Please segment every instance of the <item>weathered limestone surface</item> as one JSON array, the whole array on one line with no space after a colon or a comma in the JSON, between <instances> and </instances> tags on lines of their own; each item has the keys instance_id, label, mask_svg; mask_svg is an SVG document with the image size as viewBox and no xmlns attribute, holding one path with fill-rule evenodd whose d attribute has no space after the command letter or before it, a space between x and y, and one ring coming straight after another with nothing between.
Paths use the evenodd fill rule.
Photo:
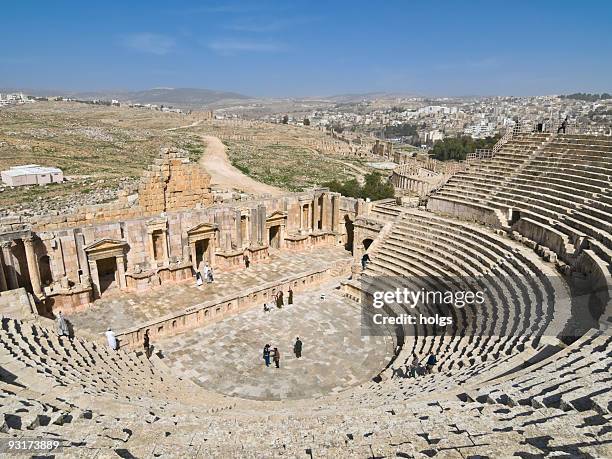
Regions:
<instances>
[{"instance_id":1,"label":"weathered limestone surface","mask_svg":"<svg viewBox=\"0 0 612 459\"><path fill-rule=\"evenodd\" d=\"M612 140L578 136L542 137L535 133L510 142L493 157L456 174L427 201L429 210L401 207L393 199L373 203L345 198L324 190L230 205L159 211L152 215L129 214L85 224L67 218L57 226L30 227L17 220L0 222L0 291L0 305L37 292L37 272L43 292L38 296L53 310L70 304L76 309L101 294L94 307L74 316L78 335L72 340L57 336L54 324L43 317L8 318L3 308L0 329L0 438L53 437L71 442L64 457L335 457L457 457L612 457L610 372L612 356L610 284L612 200L610 190ZM376 278L387 291L398 287L451 289L480 288L491 292L487 309L458 308L455 325L438 334L422 326L387 327L383 336L366 340L355 332L359 303L372 294L364 280ZM295 304L267 313L254 307L240 314L225 294L232 289L249 296L258 285L264 301L295 286ZM124 336L125 348L111 352L98 334L96 320L117 326L140 321ZM328 277L342 283L342 290L329 290L334 285L292 284L315 276L291 277L339 259L343 262ZM205 260L218 272L218 283L195 288L190 270ZM281 369L264 368L259 349L266 341L282 347ZM140 350L143 326L149 327L156 352L149 361ZM291 344L295 334L304 338L303 360L291 357ZM163 323L149 322L158 310L173 315L177 306L185 311ZM181 318L200 312L198 327L186 327ZM439 361L428 375L422 363L432 353ZM172 205L182 205L181 186L171 190ZM371 260L364 270L354 264L367 252ZM413 357L419 360L416 379L409 376ZM408 312L401 304L386 306L394 314ZM242 256L248 255L254 264L246 270ZM208 297L213 303L201 305L197 300ZM345 278L353 256L352 277ZM183 278L191 282L166 286Z\"/></svg>"},{"instance_id":2,"label":"weathered limestone surface","mask_svg":"<svg viewBox=\"0 0 612 459\"><path fill-rule=\"evenodd\" d=\"M141 180L139 188L139 205L144 213L153 213L194 208L198 206L205 206L212 203L212 195L210 191L210 176L197 164L189 163L188 154L179 150L163 149L160 156L144 175Z\"/></svg>"}]
</instances>

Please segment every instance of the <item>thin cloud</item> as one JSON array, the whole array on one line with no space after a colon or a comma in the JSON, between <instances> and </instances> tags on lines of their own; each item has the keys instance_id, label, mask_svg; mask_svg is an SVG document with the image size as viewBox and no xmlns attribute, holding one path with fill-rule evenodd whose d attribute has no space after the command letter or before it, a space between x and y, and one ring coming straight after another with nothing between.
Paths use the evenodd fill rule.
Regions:
<instances>
[{"instance_id":1,"label":"thin cloud","mask_svg":"<svg viewBox=\"0 0 612 459\"><path fill-rule=\"evenodd\" d=\"M295 27L311 24L320 20L318 17L310 17L302 16L298 18L287 18L271 19L268 17L249 17L236 19L235 21L225 26L226 29L238 32L257 33L267 33L291 29Z\"/></svg>"},{"instance_id":2,"label":"thin cloud","mask_svg":"<svg viewBox=\"0 0 612 459\"><path fill-rule=\"evenodd\" d=\"M206 5L189 8L175 9L168 12L175 14L187 15L202 14L230 14L237 15L258 12L265 9L265 5L255 4L220 4L216 5Z\"/></svg>"},{"instance_id":3,"label":"thin cloud","mask_svg":"<svg viewBox=\"0 0 612 459\"><path fill-rule=\"evenodd\" d=\"M260 8L256 5L240 4L226 4L222 5L219 5L203 7L200 8L200 11L204 12L217 13L244 13L256 11Z\"/></svg>"},{"instance_id":4,"label":"thin cloud","mask_svg":"<svg viewBox=\"0 0 612 459\"><path fill-rule=\"evenodd\" d=\"M268 42L248 40L220 39L211 42L207 44L208 48L220 54L231 54L247 52L252 53L273 53L285 51L286 47L284 44L275 42Z\"/></svg>"},{"instance_id":5,"label":"thin cloud","mask_svg":"<svg viewBox=\"0 0 612 459\"><path fill-rule=\"evenodd\" d=\"M276 22L259 22L251 20L247 21L240 22L226 26L227 29L238 32L265 33L274 32L288 27L288 24L280 21Z\"/></svg>"},{"instance_id":6,"label":"thin cloud","mask_svg":"<svg viewBox=\"0 0 612 459\"><path fill-rule=\"evenodd\" d=\"M140 52L157 55L165 55L174 50L176 43L175 39L169 36L158 34L145 32L143 33L136 33L125 36L122 40L122 44L126 47Z\"/></svg>"}]
</instances>

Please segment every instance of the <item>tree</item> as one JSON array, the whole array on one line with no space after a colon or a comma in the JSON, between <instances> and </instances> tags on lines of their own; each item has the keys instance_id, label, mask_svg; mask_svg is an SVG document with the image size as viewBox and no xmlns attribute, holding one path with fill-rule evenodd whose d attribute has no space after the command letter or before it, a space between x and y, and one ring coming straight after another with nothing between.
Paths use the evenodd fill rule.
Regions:
<instances>
[{"instance_id":1,"label":"tree","mask_svg":"<svg viewBox=\"0 0 612 459\"><path fill-rule=\"evenodd\" d=\"M288 124L289 119L288 115L284 115L282 119L282 124Z\"/></svg>"},{"instance_id":2,"label":"tree","mask_svg":"<svg viewBox=\"0 0 612 459\"><path fill-rule=\"evenodd\" d=\"M408 123L392 126L385 126L384 130L384 134L386 138L401 136L418 136L417 127L413 125Z\"/></svg>"},{"instance_id":3,"label":"tree","mask_svg":"<svg viewBox=\"0 0 612 459\"><path fill-rule=\"evenodd\" d=\"M310 126L310 120L308 118L304 118L303 123L304 126Z\"/></svg>"},{"instance_id":4,"label":"tree","mask_svg":"<svg viewBox=\"0 0 612 459\"><path fill-rule=\"evenodd\" d=\"M365 175L365 182L362 187L355 178L348 179L343 184L336 180L322 184L334 192L338 192L344 196L351 197L375 200L390 198L394 197L394 187L380 172L373 172Z\"/></svg>"},{"instance_id":5,"label":"tree","mask_svg":"<svg viewBox=\"0 0 612 459\"><path fill-rule=\"evenodd\" d=\"M470 136L450 137L435 142L432 151L434 158L442 161L451 160L465 160L468 154L473 152L477 149L491 149L499 139L499 135L482 139L474 139Z\"/></svg>"},{"instance_id":6,"label":"tree","mask_svg":"<svg viewBox=\"0 0 612 459\"><path fill-rule=\"evenodd\" d=\"M395 191L393 185L388 181L384 177L380 172L373 172L365 176L365 183L361 190L361 197L365 198L369 198L372 200L376 200L390 198L394 197Z\"/></svg>"},{"instance_id":7,"label":"tree","mask_svg":"<svg viewBox=\"0 0 612 459\"><path fill-rule=\"evenodd\" d=\"M560 96L561 99L570 99L586 101L591 102L595 102L599 100L604 100L612 98L612 96L608 93L597 94L597 93L593 94L589 93L573 93L575 94L563 95Z\"/></svg>"}]
</instances>

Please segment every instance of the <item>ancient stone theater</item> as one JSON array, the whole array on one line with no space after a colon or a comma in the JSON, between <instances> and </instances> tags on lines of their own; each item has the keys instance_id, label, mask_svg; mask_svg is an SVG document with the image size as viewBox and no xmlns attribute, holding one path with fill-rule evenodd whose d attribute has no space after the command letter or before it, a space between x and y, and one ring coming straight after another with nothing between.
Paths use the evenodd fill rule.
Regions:
<instances>
[{"instance_id":1,"label":"ancient stone theater","mask_svg":"<svg viewBox=\"0 0 612 459\"><path fill-rule=\"evenodd\" d=\"M117 201L37 218L8 217L0 220L0 438L4 443L39 438L58 444L46 457L391 458L612 457L610 264L612 260L612 141L610 137L532 132L508 132L491 151L477 153L458 165L406 158L390 174L397 198L373 201L346 197L322 187L303 192L240 196L224 200L211 189L211 176L181 150L165 148L142 177L136 194L122 193ZM371 331L365 326L376 290L392 291L408 287L416 291L469 289L489 292L487 308L453 308L453 325L440 332L429 324L387 325ZM415 313L414 307L389 300L379 312L390 317ZM262 354L265 344L278 351L267 366ZM391 157L389 147L378 143L373 154ZM428 314L429 305L418 305L416 310ZM119 348L111 349L109 336L114 336Z\"/></svg>"}]
</instances>

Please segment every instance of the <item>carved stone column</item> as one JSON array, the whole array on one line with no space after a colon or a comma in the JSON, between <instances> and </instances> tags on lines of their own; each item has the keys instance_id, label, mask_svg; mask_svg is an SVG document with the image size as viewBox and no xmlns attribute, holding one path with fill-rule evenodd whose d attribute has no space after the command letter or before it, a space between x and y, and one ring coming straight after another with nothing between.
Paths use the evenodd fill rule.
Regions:
<instances>
[{"instance_id":1,"label":"carved stone column","mask_svg":"<svg viewBox=\"0 0 612 459\"><path fill-rule=\"evenodd\" d=\"M98 273L97 264L95 260L88 260L89 271L92 284L94 298L99 298L101 294L99 275Z\"/></svg>"},{"instance_id":2,"label":"carved stone column","mask_svg":"<svg viewBox=\"0 0 612 459\"><path fill-rule=\"evenodd\" d=\"M216 232L210 237L208 245L209 245L209 265L212 269L216 267L216 252L217 244L216 240L218 236L219 232Z\"/></svg>"},{"instance_id":3,"label":"carved stone column","mask_svg":"<svg viewBox=\"0 0 612 459\"><path fill-rule=\"evenodd\" d=\"M197 260L196 251L196 247L195 242L193 242L189 244L190 248L191 258L193 270L197 272L198 271Z\"/></svg>"},{"instance_id":4,"label":"carved stone column","mask_svg":"<svg viewBox=\"0 0 612 459\"><path fill-rule=\"evenodd\" d=\"M155 266L156 264L155 252L154 243L154 236L153 231L147 231L147 243L148 247L149 255L151 258L151 266Z\"/></svg>"},{"instance_id":5,"label":"carved stone column","mask_svg":"<svg viewBox=\"0 0 612 459\"><path fill-rule=\"evenodd\" d=\"M299 232L300 234L303 232L304 226L303 215L304 207L304 206L300 201L299 206L299 211L300 221Z\"/></svg>"},{"instance_id":6,"label":"carved stone column","mask_svg":"<svg viewBox=\"0 0 612 459\"><path fill-rule=\"evenodd\" d=\"M24 243L29 275L34 295L38 296L42 295L40 276L37 260L34 249L33 240L34 240L33 236L28 236L23 239Z\"/></svg>"},{"instance_id":7,"label":"carved stone column","mask_svg":"<svg viewBox=\"0 0 612 459\"><path fill-rule=\"evenodd\" d=\"M236 248L238 249L242 249L243 245L242 224L242 218L240 209L235 211L234 222L236 238Z\"/></svg>"},{"instance_id":8,"label":"carved stone column","mask_svg":"<svg viewBox=\"0 0 612 459\"><path fill-rule=\"evenodd\" d=\"M313 207L311 203L308 206L308 227L307 229L308 233L311 233L313 229Z\"/></svg>"},{"instance_id":9,"label":"carved stone column","mask_svg":"<svg viewBox=\"0 0 612 459\"><path fill-rule=\"evenodd\" d=\"M313 197L312 204L312 230L314 231L318 231L319 227L319 220L320 214L319 199L320 195L315 194Z\"/></svg>"},{"instance_id":10,"label":"carved stone column","mask_svg":"<svg viewBox=\"0 0 612 459\"><path fill-rule=\"evenodd\" d=\"M170 263L169 262L168 240L168 233L167 229L162 230L163 242L162 246L163 254L163 262L166 264Z\"/></svg>"},{"instance_id":11,"label":"carved stone column","mask_svg":"<svg viewBox=\"0 0 612 459\"><path fill-rule=\"evenodd\" d=\"M126 287L125 265L124 260L124 256L122 255L117 255L116 258L117 271L119 284L120 289L125 289Z\"/></svg>"},{"instance_id":12,"label":"carved stone column","mask_svg":"<svg viewBox=\"0 0 612 459\"><path fill-rule=\"evenodd\" d=\"M250 211L250 217L249 222L250 226L249 235L249 240L250 244L256 245L258 242L258 212L257 208L251 208Z\"/></svg>"},{"instance_id":13,"label":"carved stone column","mask_svg":"<svg viewBox=\"0 0 612 459\"><path fill-rule=\"evenodd\" d=\"M321 226L323 231L329 231L330 229L331 214L330 209L330 197L327 193L323 195L322 209L321 214L322 212L322 221Z\"/></svg>"},{"instance_id":14,"label":"carved stone column","mask_svg":"<svg viewBox=\"0 0 612 459\"><path fill-rule=\"evenodd\" d=\"M0 245L2 249L3 257L6 268L6 273L7 283L8 289L15 289L19 287L15 269L11 252L10 250L13 245L13 241L3 241Z\"/></svg>"},{"instance_id":15,"label":"carved stone column","mask_svg":"<svg viewBox=\"0 0 612 459\"><path fill-rule=\"evenodd\" d=\"M340 194L332 194L332 231L337 232L339 231L340 219Z\"/></svg>"},{"instance_id":16,"label":"carved stone column","mask_svg":"<svg viewBox=\"0 0 612 459\"><path fill-rule=\"evenodd\" d=\"M258 218L257 227L258 245L262 245L267 238L265 234L266 212L266 205L258 205Z\"/></svg>"},{"instance_id":17,"label":"carved stone column","mask_svg":"<svg viewBox=\"0 0 612 459\"><path fill-rule=\"evenodd\" d=\"M4 270L4 264L2 260L2 255L0 252L0 292L8 290L8 286Z\"/></svg>"}]
</instances>

